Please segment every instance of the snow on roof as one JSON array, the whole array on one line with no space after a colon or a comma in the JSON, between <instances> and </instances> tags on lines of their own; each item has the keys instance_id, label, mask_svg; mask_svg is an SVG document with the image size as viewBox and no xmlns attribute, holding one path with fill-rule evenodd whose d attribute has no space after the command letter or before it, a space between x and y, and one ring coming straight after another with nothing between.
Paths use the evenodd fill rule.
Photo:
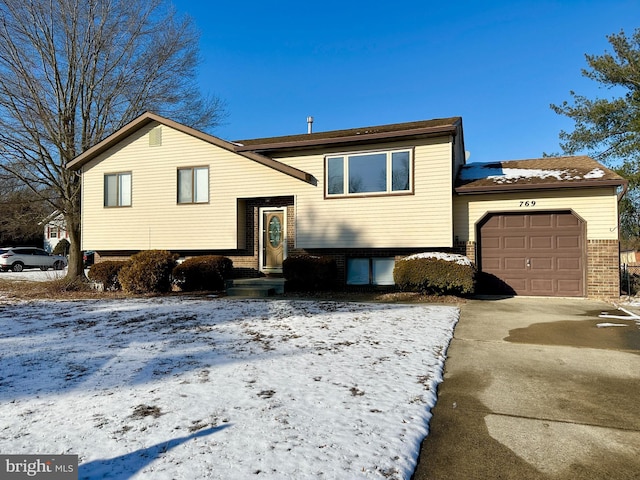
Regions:
<instances>
[{"instance_id":1,"label":"snow on roof","mask_svg":"<svg viewBox=\"0 0 640 480\"><path fill-rule=\"evenodd\" d=\"M505 161L486 163L473 163L462 166L456 181L456 192L465 193L495 189L500 190L514 188L535 188L543 185L547 187L566 186L579 187L585 184L612 185L623 185L626 181L617 174L586 155L572 157L548 157L536 159Z\"/></svg>"},{"instance_id":2,"label":"snow on roof","mask_svg":"<svg viewBox=\"0 0 640 480\"><path fill-rule=\"evenodd\" d=\"M434 258L457 263L463 265L471 266L472 264L471 260L467 257L462 255L440 252L425 252L408 256L401 260L410 260L422 258Z\"/></svg>"},{"instance_id":3,"label":"snow on roof","mask_svg":"<svg viewBox=\"0 0 640 480\"><path fill-rule=\"evenodd\" d=\"M493 163L491 164L471 164L462 169L460 176L461 180L466 181L484 179L490 179L497 183L512 183L521 179L530 178L546 179L547 178L554 178L560 181L565 180L595 179L604 177L605 172L600 168L594 168L585 174L581 174L574 169L567 168L562 170L552 169L528 168L504 168L498 164Z\"/></svg>"}]
</instances>

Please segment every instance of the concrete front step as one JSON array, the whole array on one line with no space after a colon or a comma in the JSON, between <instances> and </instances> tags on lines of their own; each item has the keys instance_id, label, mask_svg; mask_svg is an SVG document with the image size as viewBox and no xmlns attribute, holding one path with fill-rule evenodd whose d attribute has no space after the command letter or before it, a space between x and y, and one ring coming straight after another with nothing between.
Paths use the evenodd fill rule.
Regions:
<instances>
[{"instance_id":1,"label":"concrete front step","mask_svg":"<svg viewBox=\"0 0 640 480\"><path fill-rule=\"evenodd\" d=\"M265 287L237 286L239 287L230 287L226 289L227 296L238 297L267 297L271 296L275 294L275 288Z\"/></svg>"},{"instance_id":2,"label":"concrete front step","mask_svg":"<svg viewBox=\"0 0 640 480\"><path fill-rule=\"evenodd\" d=\"M265 297L284 293L284 278L276 278L263 277L259 278L239 279L227 281L226 292L228 296L259 297Z\"/></svg>"}]
</instances>

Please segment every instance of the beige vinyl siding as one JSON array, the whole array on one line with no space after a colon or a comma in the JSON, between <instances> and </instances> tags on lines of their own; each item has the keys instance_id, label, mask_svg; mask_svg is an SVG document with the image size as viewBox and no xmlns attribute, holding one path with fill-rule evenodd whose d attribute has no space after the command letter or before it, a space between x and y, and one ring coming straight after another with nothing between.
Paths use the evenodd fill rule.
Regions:
<instances>
[{"instance_id":1,"label":"beige vinyl siding","mask_svg":"<svg viewBox=\"0 0 640 480\"><path fill-rule=\"evenodd\" d=\"M452 203L451 186L453 181L451 169L452 163L452 146L450 137L424 140L422 145L415 146L413 164L414 192L408 195L374 195L367 197L325 198L324 171L324 155L369 151L379 151L395 148L412 147L413 143L399 142L379 146L349 150L332 149L305 156L292 156L277 159L312 174L318 181L318 188L299 190L296 197L296 247L301 248L374 248L452 247Z\"/></svg>"},{"instance_id":2,"label":"beige vinyl siding","mask_svg":"<svg viewBox=\"0 0 640 480\"><path fill-rule=\"evenodd\" d=\"M462 131L461 127L458 127L458 133L455 138L453 148L453 181L456 178L460 169L466 162L466 151L464 150L464 146L462 138ZM452 189L454 186L452 184Z\"/></svg>"},{"instance_id":3,"label":"beige vinyl siding","mask_svg":"<svg viewBox=\"0 0 640 480\"><path fill-rule=\"evenodd\" d=\"M149 124L83 167L83 221L82 248L86 250L133 250L156 249L182 250L242 248L244 220L238 221L238 199L275 196L295 196L296 231L295 246L299 248L362 248L445 247L452 246L453 237L452 210L452 137L426 139L414 149L413 169L414 195L387 195L358 198L324 199L324 155L346 150L324 150L276 159L313 175L318 182L315 186L163 125L160 145L150 145L149 132L157 124ZM198 167L209 166L209 204L177 204L177 168L182 167ZM103 207L103 179L105 174L127 171L132 175L132 207L108 208ZM391 148L414 147L414 143L395 142L373 148L361 147L345 151L377 151Z\"/></svg>"},{"instance_id":4,"label":"beige vinyl siding","mask_svg":"<svg viewBox=\"0 0 640 480\"><path fill-rule=\"evenodd\" d=\"M83 223L82 248L89 250L198 249L238 249L237 198L291 194L315 187L218 147L162 125L162 146L150 146L148 136L153 124L136 132L126 140L83 167ZM209 203L177 205L177 168L195 166L209 166ZM114 173L129 170L132 175L132 207L104 208L103 203L103 178L105 173Z\"/></svg>"},{"instance_id":5,"label":"beige vinyl siding","mask_svg":"<svg viewBox=\"0 0 640 480\"><path fill-rule=\"evenodd\" d=\"M615 188L611 187L585 189L575 190L532 191L517 193L467 195L455 196L454 201L455 234L459 241L476 241L476 225L488 212L510 212L523 213L539 211L571 210L584 220L587 226L587 240L618 240L618 203ZM522 202L530 202L535 201L535 206L520 206Z\"/></svg>"}]
</instances>

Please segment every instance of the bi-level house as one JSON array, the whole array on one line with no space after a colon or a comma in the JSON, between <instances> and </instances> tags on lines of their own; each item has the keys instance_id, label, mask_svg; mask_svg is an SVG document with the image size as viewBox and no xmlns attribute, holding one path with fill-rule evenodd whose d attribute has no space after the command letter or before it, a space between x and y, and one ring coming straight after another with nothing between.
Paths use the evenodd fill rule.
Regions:
<instances>
[{"instance_id":1,"label":"bi-level house","mask_svg":"<svg viewBox=\"0 0 640 480\"><path fill-rule=\"evenodd\" d=\"M231 258L239 275L278 274L286 256L301 253L331 255L337 260L341 280L347 285L393 285L393 264L404 255L427 251L456 251L466 254L499 286L518 294L606 297L618 296L618 193L625 180L586 156L497 163L482 166L466 165L462 121L457 117L388 125L229 142L151 113L144 114L71 161L69 167L82 175L82 249L96 251L100 259L125 257L144 249L166 249L186 257L204 254L222 254Z\"/></svg>"}]
</instances>

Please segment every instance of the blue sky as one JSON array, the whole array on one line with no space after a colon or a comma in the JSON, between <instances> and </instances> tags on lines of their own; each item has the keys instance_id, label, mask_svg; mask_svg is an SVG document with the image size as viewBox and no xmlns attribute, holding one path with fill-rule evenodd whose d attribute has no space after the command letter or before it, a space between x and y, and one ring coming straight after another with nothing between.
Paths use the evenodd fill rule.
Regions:
<instances>
[{"instance_id":1,"label":"blue sky","mask_svg":"<svg viewBox=\"0 0 640 480\"><path fill-rule=\"evenodd\" d=\"M569 90L591 97L609 97L612 93L580 75L586 64L584 54L600 54L611 49L605 37L622 29L630 35L640 24L640 1L459 1L455 2L415 1L385 2L335 1L274 1L214 2L203 0L173 0L177 10L192 17L201 32L201 63L199 80L204 92L216 95L226 102L228 114L225 124L209 132L228 140L306 133L306 116L314 116L314 132L455 116L462 116L466 146L472 162L532 158L559 151L558 131L572 129L572 122L554 113L548 105L570 99Z\"/></svg>"}]
</instances>

